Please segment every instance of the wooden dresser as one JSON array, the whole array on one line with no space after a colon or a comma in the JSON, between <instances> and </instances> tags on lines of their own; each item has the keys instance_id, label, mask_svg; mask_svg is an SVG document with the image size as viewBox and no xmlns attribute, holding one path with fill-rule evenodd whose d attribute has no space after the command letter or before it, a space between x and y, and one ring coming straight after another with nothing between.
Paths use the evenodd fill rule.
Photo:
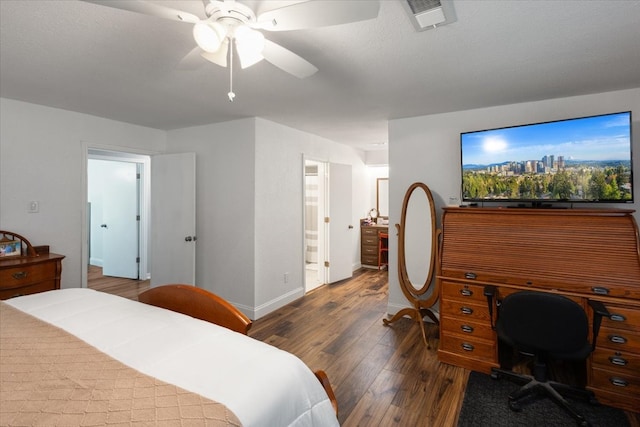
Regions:
<instances>
[{"instance_id":1,"label":"wooden dresser","mask_svg":"<svg viewBox=\"0 0 640 427\"><path fill-rule=\"evenodd\" d=\"M533 290L556 293L569 296L581 304L592 320L592 313L587 304L588 299L602 301L612 316L603 320L595 350L586 363L587 385L602 403L636 412L640 406L640 246L637 226L631 210L588 210L477 208L445 208L442 223L443 230L438 281L441 293L440 312L440 343L438 354L440 361L487 373L499 365L496 333L492 329L487 299L483 293L485 285L496 285L499 299L519 290Z\"/></svg>"},{"instance_id":2,"label":"wooden dresser","mask_svg":"<svg viewBox=\"0 0 640 427\"><path fill-rule=\"evenodd\" d=\"M18 255L4 256L0 257L0 299L3 300L22 295L31 294L60 288L63 255L49 253L48 246L34 247L23 237L12 232L0 231L0 238L21 242L22 252Z\"/></svg>"},{"instance_id":3,"label":"wooden dresser","mask_svg":"<svg viewBox=\"0 0 640 427\"><path fill-rule=\"evenodd\" d=\"M361 225L361 265L364 267L373 267L378 268L378 249L379 233L388 233L388 226L374 225Z\"/></svg>"}]
</instances>

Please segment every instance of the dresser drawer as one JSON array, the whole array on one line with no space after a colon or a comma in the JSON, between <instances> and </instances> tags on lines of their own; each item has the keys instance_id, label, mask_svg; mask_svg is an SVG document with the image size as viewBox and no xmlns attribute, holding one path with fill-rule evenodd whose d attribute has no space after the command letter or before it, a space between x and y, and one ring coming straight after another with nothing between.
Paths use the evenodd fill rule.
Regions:
<instances>
[{"instance_id":1,"label":"dresser drawer","mask_svg":"<svg viewBox=\"0 0 640 427\"><path fill-rule=\"evenodd\" d=\"M378 265L378 258L377 254L375 255L362 255L361 258L361 264L376 266Z\"/></svg>"},{"instance_id":2,"label":"dresser drawer","mask_svg":"<svg viewBox=\"0 0 640 427\"><path fill-rule=\"evenodd\" d=\"M8 268L0 270L0 289L10 289L24 286L40 282L41 281L53 278L56 272L56 262L47 262L29 266L20 266Z\"/></svg>"},{"instance_id":3,"label":"dresser drawer","mask_svg":"<svg viewBox=\"0 0 640 427\"><path fill-rule=\"evenodd\" d=\"M23 286L14 288L0 288L0 300L3 300L19 296L42 292L53 290L58 288L56 286L56 281L52 279L45 281L30 285Z\"/></svg>"},{"instance_id":4,"label":"dresser drawer","mask_svg":"<svg viewBox=\"0 0 640 427\"><path fill-rule=\"evenodd\" d=\"M640 353L640 334L630 331L621 329L605 327L601 327L598 335L596 348L605 348L612 349L616 351L621 351L635 353Z\"/></svg>"},{"instance_id":5,"label":"dresser drawer","mask_svg":"<svg viewBox=\"0 0 640 427\"><path fill-rule=\"evenodd\" d=\"M618 372L598 369L593 369L591 386L594 388L622 394L628 396L640 396L640 376L623 375Z\"/></svg>"},{"instance_id":6,"label":"dresser drawer","mask_svg":"<svg viewBox=\"0 0 640 427\"><path fill-rule=\"evenodd\" d=\"M495 339L495 333L487 322L475 322L470 319L459 318L455 317L443 316L440 319L440 326L442 333L446 335L450 334L454 334L491 340Z\"/></svg>"},{"instance_id":7,"label":"dresser drawer","mask_svg":"<svg viewBox=\"0 0 640 427\"><path fill-rule=\"evenodd\" d=\"M484 293L484 286L465 283L443 281L442 284L441 291L443 298L454 299L471 300L477 303L482 303L487 304L487 299Z\"/></svg>"},{"instance_id":8,"label":"dresser drawer","mask_svg":"<svg viewBox=\"0 0 640 427\"><path fill-rule=\"evenodd\" d=\"M462 301L443 298L441 301L441 313L446 314L452 317L462 319L483 323L488 325L490 323L490 319L487 302L485 298L484 304L470 299L467 301Z\"/></svg>"},{"instance_id":9,"label":"dresser drawer","mask_svg":"<svg viewBox=\"0 0 640 427\"><path fill-rule=\"evenodd\" d=\"M451 334L445 334L441 336L439 345L442 350L446 352L456 353L471 358L493 362L496 360L496 350L494 342L480 339L475 339L472 337L463 337Z\"/></svg>"},{"instance_id":10,"label":"dresser drawer","mask_svg":"<svg viewBox=\"0 0 640 427\"><path fill-rule=\"evenodd\" d=\"M361 248L361 255L364 256L371 255L376 257L376 263L377 261L378 251L378 247L376 246L364 246L364 244Z\"/></svg>"},{"instance_id":11,"label":"dresser drawer","mask_svg":"<svg viewBox=\"0 0 640 427\"><path fill-rule=\"evenodd\" d=\"M378 238L377 236L363 235L362 238L362 245L365 246L373 246L378 247Z\"/></svg>"},{"instance_id":12,"label":"dresser drawer","mask_svg":"<svg viewBox=\"0 0 640 427\"><path fill-rule=\"evenodd\" d=\"M375 227L361 227L361 235L362 237L369 236L373 236L377 241L378 231L379 229Z\"/></svg>"},{"instance_id":13,"label":"dresser drawer","mask_svg":"<svg viewBox=\"0 0 640 427\"><path fill-rule=\"evenodd\" d=\"M592 355L592 364L593 368L618 372L624 375L640 376L640 354L620 351L615 351L605 348L601 348L597 347Z\"/></svg>"},{"instance_id":14,"label":"dresser drawer","mask_svg":"<svg viewBox=\"0 0 640 427\"><path fill-rule=\"evenodd\" d=\"M612 317L603 317L602 322L602 326L611 328L622 329L633 331L640 333L640 310L608 304L604 304L608 310L611 316Z\"/></svg>"}]
</instances>

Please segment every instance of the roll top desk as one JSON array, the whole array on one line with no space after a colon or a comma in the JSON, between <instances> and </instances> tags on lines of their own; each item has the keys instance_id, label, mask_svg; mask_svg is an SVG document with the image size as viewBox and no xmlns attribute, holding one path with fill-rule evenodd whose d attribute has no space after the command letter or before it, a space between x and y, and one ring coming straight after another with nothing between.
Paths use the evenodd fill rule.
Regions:
<instances>
[{"instance_id":1,"label":"roll top desk","mask_svg":"<svg viewBox=\"0 0 640 427\"><path fill-rule=\"evenodd\" d=\"M595 350L587 360L586 369L587 388L593 391L602 403L636 412L640 406L640 247L637 224L631 210L595 209L518 209L470 208L445 208L442 220L442 235L438 281L441 293L440 310L440 341L438 356L440 361L486 373L499 366L497 336L491 326L497 311L494 306L489 312L489 303L483 292L486 285L496 286L498 301L511 293L523 290L534 290L565 295L582 304L592 323L593 315L587 304L588 299L602 301L612 316L603 319Z\"/></svg>"}]
</instances>

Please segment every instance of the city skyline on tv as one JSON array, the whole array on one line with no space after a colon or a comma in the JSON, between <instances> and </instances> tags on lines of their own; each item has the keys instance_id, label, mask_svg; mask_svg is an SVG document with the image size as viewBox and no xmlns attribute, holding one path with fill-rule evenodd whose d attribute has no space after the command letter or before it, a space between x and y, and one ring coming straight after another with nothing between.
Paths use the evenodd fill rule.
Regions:
<instances>
[{"instance_id":1,"label":"city skyline on tv","mask_svg":"<svg viewBox=\"0 0 640 427\"><path fill-rule=\"evenodd\" d=\"M462 200L467 201L527 201L628 202L633 201L633 192L631 111L603 115L471 132L461 133L462 187Z\"/></svg>"}]
</instances>

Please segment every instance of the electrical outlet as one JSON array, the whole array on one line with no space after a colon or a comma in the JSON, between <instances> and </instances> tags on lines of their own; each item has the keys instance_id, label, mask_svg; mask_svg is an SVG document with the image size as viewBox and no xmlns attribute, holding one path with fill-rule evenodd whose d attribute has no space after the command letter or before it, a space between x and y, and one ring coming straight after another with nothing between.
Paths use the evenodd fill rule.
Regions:
<instances>
[{"instance_id":1,"label":"electrical outlet","mask_svg":"<svg viewBox=\"0 0 640 427\"><path fill-rule=\"evenodd\" d=\"M30 201L28 205L28 208L27 212L30 213L38 213L39 211L39 202L37 201Z\"/></svg>"}]
</instances>

